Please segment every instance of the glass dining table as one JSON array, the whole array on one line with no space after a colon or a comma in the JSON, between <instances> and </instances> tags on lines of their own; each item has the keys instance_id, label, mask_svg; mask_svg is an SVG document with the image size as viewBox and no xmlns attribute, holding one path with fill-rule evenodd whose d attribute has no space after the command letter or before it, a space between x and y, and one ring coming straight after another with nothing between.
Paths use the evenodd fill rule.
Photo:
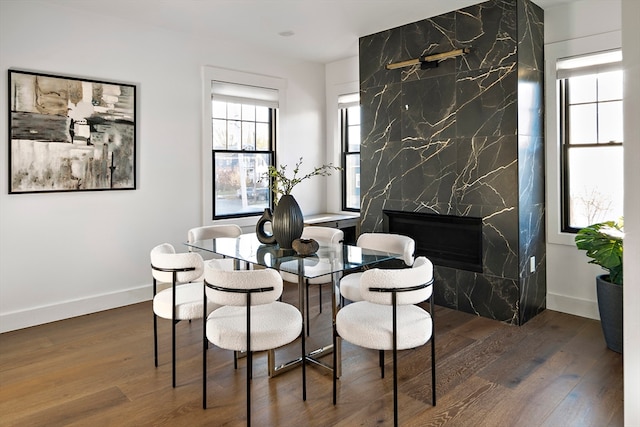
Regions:
<instances>
[{"instance_id":1,"label":"glass dining table","mask_svg":"<svg viewBox=\"0 0 640 427\"><path fill-rule=\"evenodd\" d=\"M299 309L302 314L303 323L302 332L304 336L305 326L305 300L308 296L305 280L313 278L330 275L332 284L331 288L332 302L332 331L335 324L335 318L337 313L336 290L341 274L352 270L356 270L402 256L398 254L362 248L357 246L345 244L326 244L320 243L317 252L310 256L300 256L294 250L280 249L278 245L270 245L259 242L255 233L248 233L235 238L218 238L185 243L191 250L208 252L236 260L237 268L242 264L266 267L295 274L298 278L298 285ZM333 368L318 359L333 351L333 344L330 343L307 353L306 362L331 370ZM302 358L295 359L275 367L275 357L269 353L269 376L271 377L300 365ZM341 360L339 352L339 343L335 349L338 353L337 361ZM340 367L338 366L336 375L340 376Z\"/></svg>"}]
</instances>

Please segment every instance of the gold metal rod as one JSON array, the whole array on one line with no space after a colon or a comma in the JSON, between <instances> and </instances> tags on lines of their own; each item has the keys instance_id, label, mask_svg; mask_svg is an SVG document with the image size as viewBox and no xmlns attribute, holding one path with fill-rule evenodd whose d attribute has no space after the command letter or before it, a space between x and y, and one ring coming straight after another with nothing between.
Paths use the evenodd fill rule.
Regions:
<instances>
[{"instance_id":1,"label":"gold metal rod","mask_svg":"<svg viewBox=\"0 0 640 427\"><path fill-rule=\"evenodd\" d=\"M467 48L458 49L447 52L439 53L426 56L414 59L388 64L384 67L388 70L396 69L419 64L423 62L431 62L458 56L466 54L470 52L470 48L466 47Z\"/></svg>"}]
</instances>

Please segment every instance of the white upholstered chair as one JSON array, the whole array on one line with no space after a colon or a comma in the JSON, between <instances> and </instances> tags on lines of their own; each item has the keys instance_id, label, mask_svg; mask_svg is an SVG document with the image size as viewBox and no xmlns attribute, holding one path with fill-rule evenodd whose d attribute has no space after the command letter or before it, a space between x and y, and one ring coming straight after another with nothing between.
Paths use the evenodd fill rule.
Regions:
<instances>
[{"instance_id":1,"label":"white upholstered chair","mask_svg":"<svg viewBox=\"0 0 640 427\"><path fill-rule=\"evenodd\" d=\"M157 317L172 320L172 386L176 387L176 324L181 320L189 320L201 318L203 314L203 281L196 281L202 276L204 268L202 257L197 253L176 253L172 244L164 243L153 248L150 253L153 282L154 341L154 356L155 366L158 367L158 358ZM170 284L165 289L158 291L158 283ZM213 303L207 305L208 312L217 307Z\"/></svg>"},{"instance_id":2,"label":"white upholstered chair","mask_svg":"<svg viewBox=\"0 0 640 427\"><path fill-rule=\"evenodd\" d=\"M334 340L334 349L337 339L342 339L361 347L380 350L381 362L385 350L393 350L393 381L394 425L398 426L397 351L419 347L431 341L432 406L436 405L435 356L433 312L433 265L426 257L417 257L412 268L400 269L373 269L365 271L362 275L360 283L363 300L342 307L336 316ZM333 403L336 404L336 389L337 375L334 369L333 382ZM430 299L430 312L416 305ZM334 352L334 366L337 366L337 352ZM381 363L381 376L384 377L384 363Z\"/></svg>"},{"instance_id":3,"label":"white upholstered chair","mask_svg":"<svg viewBox=\"0 0 640 427\"><path fill-rule=\"evenodd\" d=\"M319 226L305 226L301 238L306 239L313 239L320 243L329 244L341 244L344 239L344 233L341 229ZM332 284L332 278L330 274L321 276L305 279L307 290L306 307L305 311L306 315L306 332L309 336L309 302L308 291L310 285L318 285L319 299L319 310L322 314L322 284ZM279 272L283 279L288 282L298 283L298 275L284 271Z\"/></svg>"},{"instance_id":4,"label":"white upholstered chair","mask_svg":"<svg viewBox=\"0 0 640 427\"><path fill-rule=\"evenodd\" d=\"M205 267L205 301L211 301L222 306L209 314L204 322L203 331L203 409L207 407L207 349L209 341L220 348L240 352L247 352L247 368L246 387L247 395L247 424L250 425L251 404L250 383L252 376L252 352L256 351L272 350L290 343L301 336L302 377L303 381L303 400L306 400L306 371L304 335L302 331L302 317L300 311L292 305L277 301L283 291L283 281L278 272L271 268L252 270L225 270L221 260L210 260ZM268 358L272 358L273 352L269 351Z\"/></svg>"},{"instance_id":5,"label":"white upholstered chair","mask_svg":"<svg viewBox=\"0 0 640 427\"><path fill-rule=\"evenodd\" d=\"M357 240L356 245L363 248L382 251L386 252L402 254L402 259L406 266L412 266L414 260L415 242L412 238L403 235L388 233L362 233ZM360 290L360 278L364 272L356 272L342 276L339 285L341 298L351 301L362 301L362 296Z\"/></svg>"},{"instance_id":6,"label":"white upholstered chair","mask_svg":"<svg viewBox=\"0 0 640 427\"><path fill-rule=\"evenodd\" d=\"M240 236L242 233L242 229L236 224L217 224L213 225L195 227L188 230L187 243L193 243L197 241L210 240L210 239L226 237L233 238ZM198 252L196 248L189 247L189 251L200 253L205 260L216 258L216 255L209 252ZM229 265L226 266L227 269L234 269L232 258L224 262Z\"/></svg>"}]
</instances>

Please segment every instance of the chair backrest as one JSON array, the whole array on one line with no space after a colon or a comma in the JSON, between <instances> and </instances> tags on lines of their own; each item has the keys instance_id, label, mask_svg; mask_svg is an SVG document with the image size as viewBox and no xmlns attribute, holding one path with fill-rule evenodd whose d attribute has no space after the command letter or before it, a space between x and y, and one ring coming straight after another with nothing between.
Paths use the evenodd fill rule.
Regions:
<instances>
[{"instance_id":1,"label":"chair backrest","mask_svg":"<svg viewBox=\"0 0 640 427\"><path fill-rule=\"evenodd\" d=\"M217 225L212 225L197 227L188 230L188 242L191 243L198 241L222 237L229 237L233 238L242 235L242 229L236 224L219 224Z\"/></svg>"},{"instance_id":2,"label":"chair backrest","mask_svg":"<svg viewBox=\"0 0 640 427\"><path fill-rule=\"evenodd\" d=\"M313 239L321 243L330 244L336 244L341 243L344 239L344 233L342 230L335 228L319 226L305 226L301 237L305 239Z\"/></svg>"},{"instance_id":3,"label":"chair backrest","mask_svg":"<svg viewBox=\"0 0 640 427\"><path fill-rule=\"evenodd\" d=\"M411 266L414 261L415 245L415 241L410 237L398 234L386 233L363 233L359 236L356 244L360 247L369 249L402 254L402 259L407 266Z\"/></svg>"},{"instance_id":4,"label":"chair backrest","mask_svg":"<svg viewBox=\"0 0 640 427\"><path fill-rule=\"evenodd\" d=\"M418 257L411 268L401 269L379 269L377 268L368 270L363 273L360 280L360 289L363 299L378 304L390 305L392 302L392 297L391 292L377 292L368 290L371 288L406 288L431 283L429 286L418 290L401 292L397 293L397 305L416 304L425 301L431 297L433 290L433 264L425 257Z\"/></svg>"},{"instance_id":5,"label":"chair backrest","mask_svg":"<svg viewBox=\"0 0 640 427\"><path fill-rule=\"evenodd\" d=\"M268 304L277 300L283 292L283 281L280 275L276 270L271 268L251 270L225 270L221 260L214 259L206 263L204 277L206 283L226 288L244 290L274 287L272 291L258 292L252 293L251 300L251 305L255 305ZM207 297L215 303L221 305L246 306L246 294L216 290L205 286Z\"/></svg>"},{"instance_id":6,"label":"chair backrest","mask_svg":"<svg viewBox=\"0 0 640 427\"><path fill-rule=\"evenodd\" d=\"M174 247L168 243L164 243L153 248L150 253L150 257L153 277L158 281L166 283L172 283L173 279L173 272L165 271L160 271L157 269L172 269L195 268L191 271L178 272L176 276L177 283L186 283L196 280L203 275L204 267L204 263L200 254L196 253L176 253Z\"/></svg>"}]
</instances>

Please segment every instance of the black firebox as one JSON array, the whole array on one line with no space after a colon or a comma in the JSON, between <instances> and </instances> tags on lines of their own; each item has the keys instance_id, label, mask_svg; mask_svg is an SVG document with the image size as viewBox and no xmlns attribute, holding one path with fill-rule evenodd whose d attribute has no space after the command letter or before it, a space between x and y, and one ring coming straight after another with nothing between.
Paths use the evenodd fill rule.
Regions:
<instances>
[{"instance_id":1,"label":"black firebox","mask_svg":"<svg viewBox=\"0 0 640 427\"><path fill-rule=\"evenodd\" d=\"M444 266L477 272L482 272L482 218L399 211L383 210L384 216L383 220L384 232L402 234L413 238L416 243L416 256L427 256L434 264Z\"/></svg>"}]
</instances>

